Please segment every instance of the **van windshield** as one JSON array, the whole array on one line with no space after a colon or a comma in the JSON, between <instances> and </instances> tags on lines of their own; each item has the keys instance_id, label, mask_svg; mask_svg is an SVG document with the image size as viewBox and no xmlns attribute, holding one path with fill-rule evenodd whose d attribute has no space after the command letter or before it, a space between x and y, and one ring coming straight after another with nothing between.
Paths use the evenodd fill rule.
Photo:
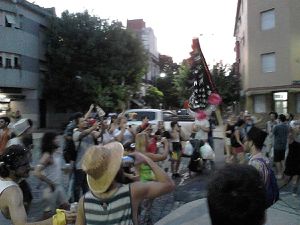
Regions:
<instances>
[{"instance_id":1,"label":"van windshield","mask_svg":"<svg viewBox=\"0 0 300 225\"><path fill-rule=\"evenodd\" d=\"M155 120L155 112L143 111L136 111L138 112L131 111L133 112L126 113L126 117L128 118L128 121L142 121L142 118L145 116L147 116L149 120ZM136 114L136 116L131 116L134 114Z\"/></svg>"}]
</instances>

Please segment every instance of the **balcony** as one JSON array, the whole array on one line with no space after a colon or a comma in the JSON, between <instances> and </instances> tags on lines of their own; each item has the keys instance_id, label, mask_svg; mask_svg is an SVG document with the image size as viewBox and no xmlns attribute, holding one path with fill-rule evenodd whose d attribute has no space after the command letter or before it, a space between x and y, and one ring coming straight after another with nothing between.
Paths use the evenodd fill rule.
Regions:
<instances>
[{"instance_id":1,"label":"balcony","mask_svg":"<svg viewBox=\"0 0 300 225\"><path fill-rule=\"evenodd\" d=\"M33 89L37 89L39 81L39 74L28 71L26 71L18 69L10 68L6 68L0 67L0 81L1 87L11 87L22 88Z\"/></svg>"}]
</instances>

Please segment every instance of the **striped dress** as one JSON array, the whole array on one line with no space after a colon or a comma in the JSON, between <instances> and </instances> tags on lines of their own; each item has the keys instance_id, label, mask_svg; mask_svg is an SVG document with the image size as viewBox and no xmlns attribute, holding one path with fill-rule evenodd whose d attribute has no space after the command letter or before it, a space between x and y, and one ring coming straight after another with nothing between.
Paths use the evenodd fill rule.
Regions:
<instances>
[{"instance_id":1,"label":"striped dress","mask_svg":"<svg viewBox=\"0 0 300 225\"><path fill-rule=\"evenodd\" d=\"M91 191L87 192L84 197L84 208L86 225L134 225L133 220L131 200L130 189L130 185L122 185L118 190L111 198L105 199L105 202L92 194Z\"/></svg>"}]
</instances>

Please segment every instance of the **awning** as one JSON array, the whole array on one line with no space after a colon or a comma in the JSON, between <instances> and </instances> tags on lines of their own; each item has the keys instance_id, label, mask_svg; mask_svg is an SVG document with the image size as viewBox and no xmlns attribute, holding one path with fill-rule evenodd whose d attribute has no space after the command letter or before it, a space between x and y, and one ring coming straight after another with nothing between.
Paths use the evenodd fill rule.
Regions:
<instances>
[{"instance_id":1,"label":"awning","mask_svg":"<svg viewBox=\"0 0 300 225\"><path fill-rule=\"evenodd\" d=\"M8 14L5 15L5 16L7 20L8 23L12 24L16 24L16 20L15 16Z\"/></svg>"}]
</instances>

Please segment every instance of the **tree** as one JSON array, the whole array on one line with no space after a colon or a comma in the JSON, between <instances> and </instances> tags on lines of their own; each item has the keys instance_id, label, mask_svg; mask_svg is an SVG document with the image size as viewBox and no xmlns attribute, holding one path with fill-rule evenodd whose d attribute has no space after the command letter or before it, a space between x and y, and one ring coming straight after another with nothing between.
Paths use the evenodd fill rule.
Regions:
<instances>
[{"instance_id":1,"label":"tree","mask_svg":"<svg viewBox=\"0 0 300 225\"><path fill-rule=\"evenodd\" d=\"M144 97L144 101L145 101L147 106L151 106L153 108L159 108L159 105L162 101L164 95L163 92L162 92L155 87L151 85L147 88L146 92L146 96Z\"/></svg>"},{"instance_id":2,"label":"tree","mask_svg":"<svg viewBox=\"0 0 300 225\"><path fill-rule=\"evenodd\" d=\"M164 96L163 100L163 104L165 108L177 108L180 106L179 97L175 87L174 80L175 76L178 72L179 66L175 63L173 61L172 57L164 55L159 55L159 63L160 71L166 74L166 76L164 77L159 77L157 80L157 88L162 92Z\"/></svg>"},{"instance_id":3,"label":"tree","mask_svg":"<svg viewBox=\"0 0 300 225\"><path fill-rule=\"evenodd\" d=\"M71 14L65 10L60 18L53 18L48 33L49 39L47 53L47 59L49 68L49 72L45 74L44 83L44 98L52 103L59 109L63 109L80 110L87 107L91 103L97 103L106 109L115 109L120 102L124 103L128 101L131 95L137 91L143 75L147 69L147 56L141 42L131 33L125 29L120 22L116 21L110 22L91 15L86 11L82 13Z\"/></svg>"},{"instance_id":4,"label":"tree","mask_svg":"<svg viewBox=\"0 0 300 225\"><path fill-rule=\"evenodd\" d=\"M222 97L223 105L227 106L231 106L240 101L240 94L241 86L239 76L234 73L234 69L231 66L230 71L228 75L226 75L226 67L220 64L215 64L212 71L212 76L214 80L216 86L218 90L221 97Z\"/></svg>"},{"instance_id":5,"label":"tree","mask_svg":"<svg viewBox=\"0 0 300 225\"><path fill-rule=\"evenodd\" d=\"M184 100L188 100L192 93L193 80L192 75L190 72L190 69L187 63L185 62L183 62L178 71L178 74L175 74L174 80L173 82L175 86L176 92L177 94L178 92L178 99L181 105L183 105Z\"/></svg>"}]
</instances>

